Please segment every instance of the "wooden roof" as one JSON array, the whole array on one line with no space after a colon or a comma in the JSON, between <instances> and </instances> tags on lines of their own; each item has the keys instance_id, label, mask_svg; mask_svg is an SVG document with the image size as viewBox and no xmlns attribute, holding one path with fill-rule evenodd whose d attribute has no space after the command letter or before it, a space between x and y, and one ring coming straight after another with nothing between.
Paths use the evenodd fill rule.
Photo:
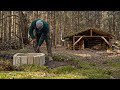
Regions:
<instances>
[{"instance_id":1,"label":"wooden roof","mask_svg":"<svg viewBox=\"0 0 120 90\"><path fill-rule=\"evenodd\" d=\"M62 38L66 39L64 38L69 38L79 34L85 32L89 30L93 30L92 31L103 36L107 36L111 38L114 38L114 35L110 34L112 33L106 32L105 31L95 28L86 28L88 29L77 31L79 32L71 33L63 36L65 37Z\"/></svg>"}]
</instances>

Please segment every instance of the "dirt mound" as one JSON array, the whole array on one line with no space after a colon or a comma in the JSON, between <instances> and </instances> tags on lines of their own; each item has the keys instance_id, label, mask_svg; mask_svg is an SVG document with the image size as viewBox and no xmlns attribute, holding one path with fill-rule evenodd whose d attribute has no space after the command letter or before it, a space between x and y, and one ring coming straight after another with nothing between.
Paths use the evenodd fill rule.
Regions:
<instances>
[{"instance_id":1,"label":"dirt mound","mask_svg":"<svg viewBox=\"0 0 120 90\"><path fill-rule=\"evenodd\" d=\"M69 62L66 62L62 61L64 62L54 61L47 61L45 65L51 67L49 68L53 68L61 66L69 65Z\"/></svg>"}]
</instances>

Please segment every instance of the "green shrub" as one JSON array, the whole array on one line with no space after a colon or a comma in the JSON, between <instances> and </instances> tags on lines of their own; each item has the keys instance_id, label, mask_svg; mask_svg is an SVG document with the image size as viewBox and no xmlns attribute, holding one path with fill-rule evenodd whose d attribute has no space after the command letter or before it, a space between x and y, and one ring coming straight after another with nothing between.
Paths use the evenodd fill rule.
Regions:
<instances>
[{"instance_id":1,"label":"green shrub","mask_svg":"<svg viewBox=\"0 0 120 90\"><path fill-rule=\"evenodd\" d=\"M64 61L68 59L66 56L60 55L54 55L53 58L54 61Z\"/></svg>"},{"instance_id":2,"label":"green shrub","mask_svg":"<svg viewBox=\"0 0 120 90\"><path fill-rule=\"evenodd\" d=\"M0 60L0 71L9 71L14 70L14 68L10 61L6 60Z\"/></svg>"},{"instance_id":3,"label":"green shrub","mask_svg":"<svg viewBox=\"0 0 120 90\"><path fill-rule=\"evenodd\" d=\"M55 54L54 56L53 54L53 60L56 61L71 61L76 60L77 61L78 60L77 57L75 57L68 55L59 54Z\"/></svg>"}]
</instances>

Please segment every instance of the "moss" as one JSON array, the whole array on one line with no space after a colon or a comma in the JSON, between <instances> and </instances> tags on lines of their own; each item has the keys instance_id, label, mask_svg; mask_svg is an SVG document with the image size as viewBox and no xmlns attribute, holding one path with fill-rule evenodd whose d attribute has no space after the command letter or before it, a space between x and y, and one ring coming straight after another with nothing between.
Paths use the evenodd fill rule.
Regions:
<instances>
[{"instance_id":1,"label":"moss","mask_svg":"<svg viewBox=\"0 0 120 90\"><path fill-rule=\"evenodd\" d=\"M68 57L67 56L59 55L54 55L53 58L54 61L63 61L68 60Z\"/></svg>"},{"instance_id":2,"label":"moss","mask_svg":"<svg viewBox=\"0 0 120 90\"><path fill-rule=\"evenodd\" d=\"M36 64L31 64L27 65L29 64L25 64L23 65L19 66L21 67L17 67L18 70L23 71L35 71L33 72L38 71L44 71L48 69L48 67L47 66L43 66Z\"/></svg>"},{"instance_id":3,"label":"moss","mask_svg":"<svg viewBox=\"0 0 120 90\"><path fill-rule=\"evenodd\" d=\"M66 73L70 73L75 70L76 70L76 68L72 66L68 65L69 66L62 66L55 68L54 68L49 71L51 73L57 74Z\"/></svg>"}]
</instances>

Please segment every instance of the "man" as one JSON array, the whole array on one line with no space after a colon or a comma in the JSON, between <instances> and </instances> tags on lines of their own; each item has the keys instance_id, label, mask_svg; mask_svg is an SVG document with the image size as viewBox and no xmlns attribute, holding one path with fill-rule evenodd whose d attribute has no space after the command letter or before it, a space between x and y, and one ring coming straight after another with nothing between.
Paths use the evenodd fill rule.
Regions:
<instances>
[{"instance_id":1,"label":"man","mask_svg":"<svg viewBox=\"0 0 120 90\"><path fill-rule=\"evenodd\" d=\"M52 53L51 48L50 44L51 46L50 41L49 26L47 22L43 20L39 19L34 19L36 20L33 20L29 29L29 34L31 37L33 41L34 44L35 42L35 49L36 53L40 53L39 52L40 47L44 41L45 40L47 47L47 49L49 60L52 60ZM34 32L35 30L35 34Z\"/></svg>"}]
</instances>

